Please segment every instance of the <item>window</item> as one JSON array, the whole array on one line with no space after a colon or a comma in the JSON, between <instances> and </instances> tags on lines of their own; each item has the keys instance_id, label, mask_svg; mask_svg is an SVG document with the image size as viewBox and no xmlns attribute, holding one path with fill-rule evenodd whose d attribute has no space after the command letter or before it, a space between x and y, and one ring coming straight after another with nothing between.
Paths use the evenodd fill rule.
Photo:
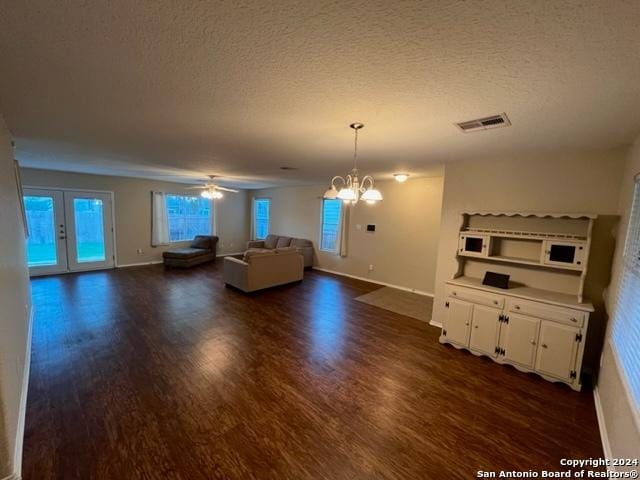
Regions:
<instances>
[{"instance_id":1,"label":"window","mask_svg":"<svg viewBox=\"0 0 640 480\"><path fill-rule=\"evenodd\" d=\"M256 198L254 201L254 231L255 239L260 240L265 239L269 233L270 213L270 199L266 198Z\"/></svg>"},{"instance_id":2,"label":"window","mask_svg":"<svg viewBox=\"0 0 640 480\"><path fill-rule=\"evenodd\" d=\"M208 199L197 196L166 194L166 201L169 237L169 242L175 242L192 240L197 235L210 235L212 231L212 202Z\"/></svg>"},{"instance_id":3,"label":"window","mask_svg":"<svg viewBox=\"0 0 640 480\"><path fill-rule=\"evenodd\" d=\"M322 199L322 206L321 230L320 249L323 251L336 252L339 244L338 240L341 220L342 200L336 199Z\"/></svg>"},{"instance_id":4,"label":"window","mask_svg":"<svg viewBox=\"0 0 640 480\"><path fill-rule=\"evenodd\" d=\"M630 394L633 407L636 414L636 420L640 422L640 347L640 303L637 298L640 291L640 178L636 180L634 196L630 215L623 259L622 271L620 275L612 335L613 352L617 359Z\"/></svg>"}]
</instances>

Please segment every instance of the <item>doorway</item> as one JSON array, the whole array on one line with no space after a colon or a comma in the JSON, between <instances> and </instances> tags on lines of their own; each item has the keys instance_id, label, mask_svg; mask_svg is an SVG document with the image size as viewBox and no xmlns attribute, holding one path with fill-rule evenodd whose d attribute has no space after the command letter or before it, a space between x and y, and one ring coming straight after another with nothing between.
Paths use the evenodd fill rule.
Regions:
<instances>
[{"instance_id":1,"label":"doorway","mask_svg":"<svg viewBox=\"0 0 640 480\"><path fill-rule=\"evenodd\" d=\"M26 244L28 266L31 276L110 268L114 268L113 201L111 192L31 188L24 188L24 202L29 234Z\"/></svg>"}]
</instances>

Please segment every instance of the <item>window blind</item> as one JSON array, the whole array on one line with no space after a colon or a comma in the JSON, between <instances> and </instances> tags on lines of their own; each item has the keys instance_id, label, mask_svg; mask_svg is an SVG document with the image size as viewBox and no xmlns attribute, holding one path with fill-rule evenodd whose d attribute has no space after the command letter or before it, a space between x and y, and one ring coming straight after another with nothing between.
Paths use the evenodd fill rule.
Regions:
<instances>
[{"instance_id":1,"label":"window blind","mask_svg":"<svg viewBox=\"0 0 640 480\"><path fill-rule=\"evenodd\" d=\"M640 424L640 178L636 177L634 192L623 256L623 265L620 277L616 302L612 335L612 345L625 381L631 400L637 422Z\"/></svg>"},{"instance_id":2,"label":"window blind","mask_svg":"<svg viewBox=\"0 0 640 480\"><path fill-rule=\"evenodd\" d=\"M322 199L321 237L320 245L320 249L324 251L335 252L337 251L339 230L341 218L342 204L342 200L334 199Z\"/></svg>"},{"instance_id":3,"label":"window blind","mask_svg":"<svg viewBox=\"0 0 640 480\"><path fill-rule=\"evenodd\" d=\"M266 238L269 233L270 215L270 199L266 198L256 198L254 201L254 229L255 239L262 240Z\"/></svg>"},{"instance_id":4,"label":"window blind","mask_svg":"<svg viewBox=\"0 0 640 480\"><path fill-rule=\"evenodd\" d=\"M197 235L211 235L212 223L211 200L197 196L166 194L166 210L169 238L169 242L175 242L191 240Z\"/></svg>"}]
</instances>

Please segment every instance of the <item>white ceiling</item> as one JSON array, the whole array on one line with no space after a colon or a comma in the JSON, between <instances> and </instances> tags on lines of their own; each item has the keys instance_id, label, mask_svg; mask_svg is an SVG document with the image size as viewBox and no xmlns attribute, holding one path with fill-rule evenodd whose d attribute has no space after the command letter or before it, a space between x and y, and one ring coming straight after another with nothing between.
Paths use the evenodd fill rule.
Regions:
<instances>
[{"instance_id":1,"label":"white ceiling","mask_svg":"<svg viewBox=\"0 0 640 480\"><path fill-rule=\"evenodd\" d=\"M0 18L0 109L17 140L17 158L26 166L74 171L185 180L215 173L229 178L227 184L241 187L326 182L332 175L349 171L352 151L351 121L365 122L360 141L360 170L382 178L402 169L415 175L428 174L434 164L460 159L537 150L606 148L629 143L640 130L640 4L637 0L579 1L252 1L209 2L162 0L86 0L80 3L51 0L3 0ZM507 111L513 127L468 134L460 133L452 123ZM293 166L299 170L283 172L279 166Z\"/></svg>"}]
</instances>

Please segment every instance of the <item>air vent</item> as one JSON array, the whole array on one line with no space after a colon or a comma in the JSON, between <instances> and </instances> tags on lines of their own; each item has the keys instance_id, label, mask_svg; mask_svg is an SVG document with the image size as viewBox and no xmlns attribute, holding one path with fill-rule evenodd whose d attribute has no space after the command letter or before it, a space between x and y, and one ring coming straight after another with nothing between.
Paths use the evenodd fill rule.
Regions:
<instances>
[{"instance_id":1,"label":"air vent","mask_svg":"<svg viewBox=\"0 0 640 480\"><path fill-rule=\"evenodd\" d=\"M482 130L486 130L496 128L506 127L512 125L505 112L501 114L468 121L458 123L454 124L464 133Z\"/></svg>"}]
</instances>

